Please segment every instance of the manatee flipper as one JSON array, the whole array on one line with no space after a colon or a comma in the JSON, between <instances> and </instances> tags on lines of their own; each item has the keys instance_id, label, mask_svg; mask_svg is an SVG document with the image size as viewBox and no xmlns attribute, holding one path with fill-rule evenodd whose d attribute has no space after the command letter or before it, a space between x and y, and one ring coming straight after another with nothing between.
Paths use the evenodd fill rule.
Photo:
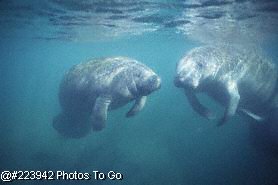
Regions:
<instances>
[{"instance_id":1,"label":"manatee flipper","mask_svg":"<svg viewBox=\"0 0 278 185\"><path fill-rule=\"evenodd\" d=\"M197 98L195 93L191 90L185 89L185 93L189 102L193 109L195 111L200 115L210 120L214 118L214 117L213 113L199 102L198 98Z\"/></svg>"},{"instance_id":2,"label":"manatee flipper","mask_svg":"<svg viewBox=\"0 0 278 185\"><path fill-rule=\"evenodd\" d=\"M100 96L96 99L92 114L92 123L93 129L94 131L98 131L102 130L105 126L105 123L107 119L107 113L109 106L111 102L111 98L106 96Z\"/></svg>"},{"instance_id":3,"label":"manatee flipper","mask_svg":"<svg viewBox=\"0 0 278 185\"><path fill-rule=\"evenodd\" d=\"M147 96L143 96L139 97L136 99L134 104L130 110L126 113L126 117L130 117L133 116L143 109L144 106L146 102L147 98Z\"/></svg>"},{"instance_id":4,"label":"manatee flipper","mask_svg":"<svg viewBox=\"0 0 278 185\"><path fill-rule=\"evenodd\" d=\"M227 92L229 97L228 98L228 103L226 108L225 111L224 115L218 123L217 126L220 126L224 124L230 117L234 116L237 110L238 104L239 104L240 96L238 91L237 84L235 82L231 81L229 81L227 85Z\"/></svg>"},{"instance_id":5,"label":"manatee flipper","mask_svg":"<svg viewBox=\"0 0 278 185\"><path fill-rule=\"evenodd\" d=\"M241 112L255 120L259 122L265 121L265 118L262 117L253 113L248 110L244 109L240 109L240 113Z\"/></svg>"}]
</instances>

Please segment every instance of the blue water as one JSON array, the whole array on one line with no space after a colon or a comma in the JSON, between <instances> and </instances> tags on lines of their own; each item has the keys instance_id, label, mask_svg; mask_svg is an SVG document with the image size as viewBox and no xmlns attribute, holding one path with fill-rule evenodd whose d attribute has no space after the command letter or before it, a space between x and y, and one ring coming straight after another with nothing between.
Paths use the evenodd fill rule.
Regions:
<instances>
[{"instance_id":1,"label":"blue water","mask_svg":"<svg viewBox=\"0 0 278 185\"><path fill-rule=\"evenodd\" d=\"M124 177L122 181L103 180L90 180L14 181L14 184L123 184L133 185L150 184L186 185L278 185L278 155L270 151L266 151L255 146L250 136L250 124L238 115L222 127L216 128L216 120L209 121L202 118L193 111L181 90L176 88L173 83L176 63L191 49L204 43L223 42L235 42L262 48L273 61L277 62L278 34L278 3L274 1L159 1L100 1L55 1L0 1L0 155L0 170L58 171L91 173L95 170L107 173L111 170L122 173ZM125 118L125 113L130 109L131 104L108 113L107 127L102 132L95 132L81 139L67 139L60 136L52 126L53 117L59 113L58 88L61 80L66 71L75 64L97 57L118 56L126 56L137 59L152 68L162 79L162 86L160 90L151 94L144 109L135 117ZM202 101L217 113L218 118L223 112L223 108L207 97L201 96ZM246 11L244 7L250 7Z\"/></svg>"}]
</instances>

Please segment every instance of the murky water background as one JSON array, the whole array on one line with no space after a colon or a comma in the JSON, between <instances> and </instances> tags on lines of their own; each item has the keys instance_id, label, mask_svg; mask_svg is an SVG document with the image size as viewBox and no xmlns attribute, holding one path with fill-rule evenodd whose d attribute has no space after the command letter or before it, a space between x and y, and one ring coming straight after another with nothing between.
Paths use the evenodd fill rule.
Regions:
<instances>
[{"instance_id":1,"label":"murky water background","mask_svg":"<svg viewBox=\"0 0 278 185\"><path fill-rule=\"evenodd\" d=\"M231 0L219 1L190 0L186 1L123 1L119 0L95 1L52 0L48 1L0 1L0 163L0 170L64 170L68 172L91 172L95 170L106 172L113 170L124 175L123 181L52 181L53 184L133 184L169 184L178 185L183 184L236 185L274 185L278 183L278 157L275 153L258 149L250 139L249 124L237 115L220 129L216 127L216 121L208 121L198 116L191 108L181 90L173 86L176 62L190 49L205 43L235 43L264 50L273 62L277 62L278 5L277 1L254 1L250 0L236 1ZM58 99L58 87L63 74L73 65L91 58L118 55L132 57L146 64L162 77L162 88L150 96L145 108L135 117L128 119L124 116L130 105L109 113L106 129L101 132L94 133L84 138L76 140L62 138L52 127L52 119L60 110ZM220 116L223 112L223 108L205 96L200 98ZM14 184L49 184L49 181L18 181Z\"/></svg>"}]
</instances>

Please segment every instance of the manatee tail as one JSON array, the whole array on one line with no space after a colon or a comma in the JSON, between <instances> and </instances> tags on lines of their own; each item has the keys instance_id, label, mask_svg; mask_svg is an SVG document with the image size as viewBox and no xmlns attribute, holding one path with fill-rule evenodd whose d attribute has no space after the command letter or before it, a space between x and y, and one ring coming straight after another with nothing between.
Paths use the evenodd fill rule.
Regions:
<instances>
[{"instance_id":1,"label":"manatee tail","mask_svg":"<svg viewBox=\"0 0 278 185\"><path fill-rule=\"evenodd\" d=\"M60 113L60 114L53 118L53 126L58 132L58 133L67 138L81 138L87 135L91 130L91 125L89 124L87 116L73 115L69 115L64 113Z\"/></svg>"}]
</instances>

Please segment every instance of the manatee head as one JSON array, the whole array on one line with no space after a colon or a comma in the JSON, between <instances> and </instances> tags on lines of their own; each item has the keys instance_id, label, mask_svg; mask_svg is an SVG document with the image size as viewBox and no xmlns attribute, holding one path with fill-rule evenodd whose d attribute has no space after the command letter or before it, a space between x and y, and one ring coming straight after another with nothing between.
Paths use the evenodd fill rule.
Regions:
<instances>
[{"instance_id":1,"label":"manatee head","mask_svg":"<svg viewBox=\"0 0 278 185\"><path fill-rule=\"evenodd\" d=\"M153 72L151 71L145 70L147 71L143 71L138 77L137 75L136 83L137 93L143 96L144 96L148 95L154 91L158 90L161 86L161 80L159 76Z\"/></svg>"},{"instance_id":2,"label":"manatee head","mask_svg":"<svg viewBox=\"0 0 278 185\"><path fill-rule=\"evenodd\" d=\"M181 59L177 65L176 70L176 75L174 81L175 86L180 88L184 88L197 89L202 81L210 74L209 68L207 62L206 64L207 61L203 55L197 51L195 52L193 51L186 56L182 59Z\"/></svg>"}]
</instances>

